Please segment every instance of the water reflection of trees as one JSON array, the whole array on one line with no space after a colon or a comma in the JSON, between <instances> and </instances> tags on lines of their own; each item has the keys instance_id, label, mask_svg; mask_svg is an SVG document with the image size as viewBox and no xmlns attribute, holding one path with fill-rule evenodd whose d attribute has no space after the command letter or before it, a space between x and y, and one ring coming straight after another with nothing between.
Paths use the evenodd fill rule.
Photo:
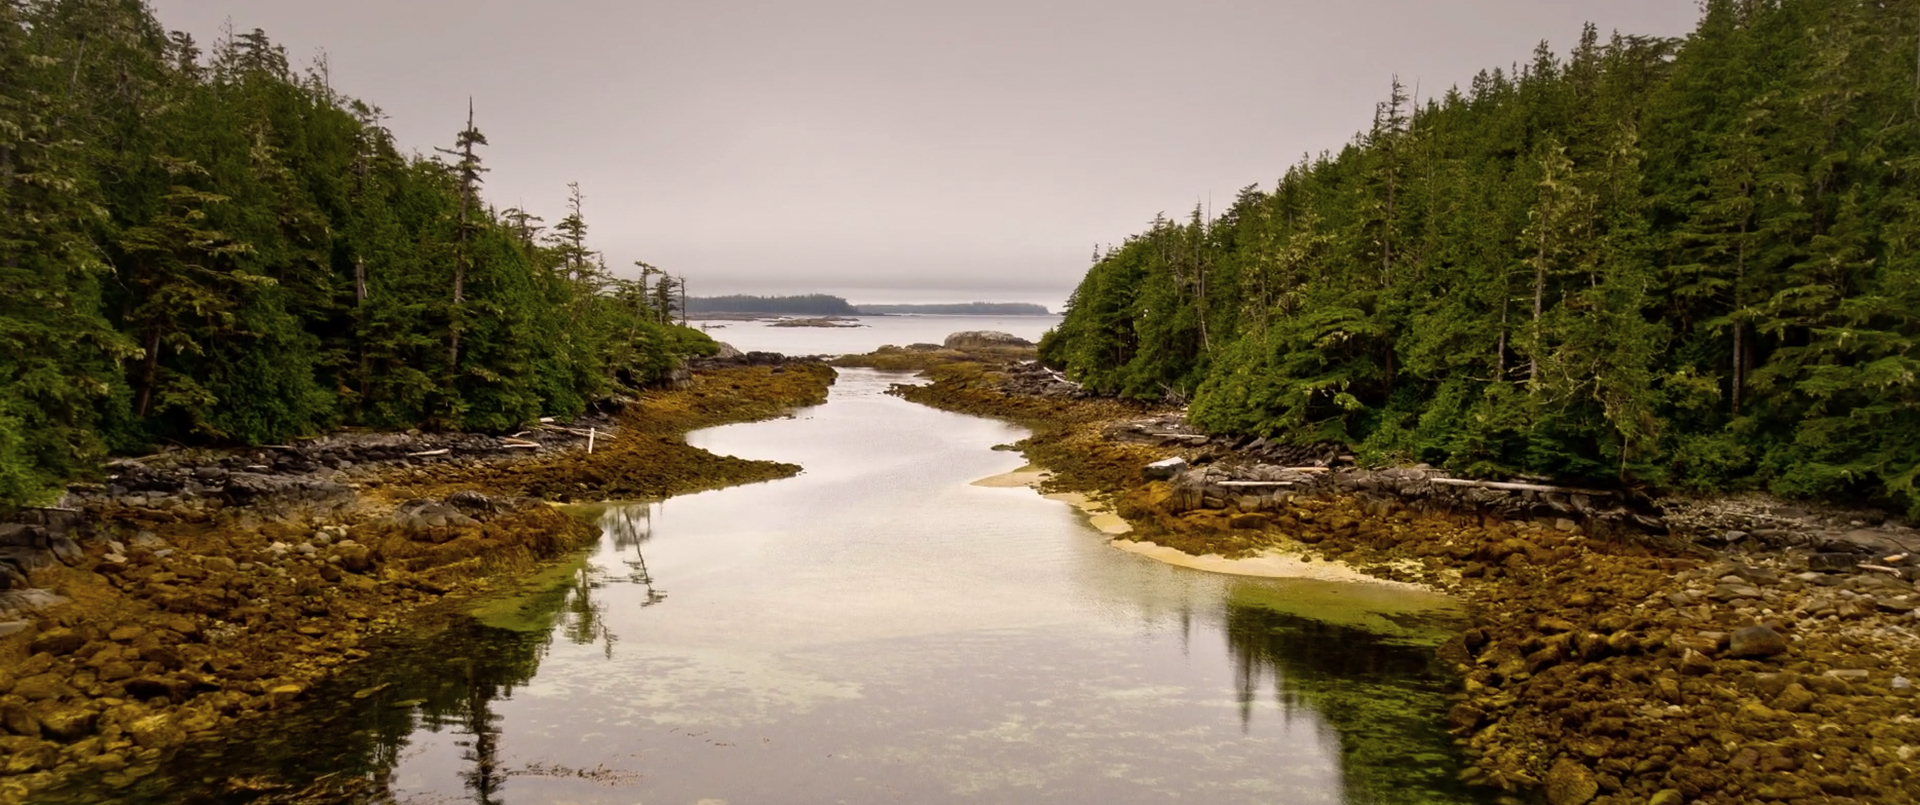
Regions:
<instances>
[{"instance_id":1,"label":"water reflection of trees","mask_svg":"<svg viewBox=\"0 0 1920 805\"><path fill-rule=\"evenodd\" d=\"M629 570L624 576L612 575L591 561L581 560L561 583L519 598L514 619L535 628L500 628L456 612L443 613L434 623L370 647L374 658L347 666L339 675L315 687L296 710L239 726L221 740L184 748L165 765L184 773L150 775L130 789L109 790L87 782L52 797L49 802L210 803L392 802L391 779L409 742L420 732L455 732L465 768L460 774L469 799L477 805L498 805L510 773L501 763L502 721L497 704L530 681L556 638L580 645L600 644L610 657L618 638L607 625L605 587L615 583L632 583L643 587L642 608L664 602L666 593L657 589L641 550L650 538L655 511L648 505L612 507L603 519L603 551L609 548ZM227 781L248 781L240 788Z\"/></svg>"},{"instance_id":2,"label":"water reflection of trees","mask_svg":"<svg viewBox=\"0 0 1920 805\"><path fill-rule=\"evenodd\" d=\"M1440 716L1446 709L1446 690L1431 646L1394 639L1365 630L1256 606L1228 603L1224 625L1244 724L1251 720L1257 699L1269 691L1284 713L1311 710L1333 729L1349 803L1407 804L1471 801L1472 797L1452 776L1461 765Z\"/></svg>"},{"instance_id":3,"label":"water reflection of trees","mask_svg":"<svg viewBox=\"0 0 1920 805\"><path fill-rule=\"evenodd\" d=\"M642 547L652 536L653 517L660 504L652 503L610 507L603 516L601 522L604 533L610 537L614 551L629 569L626 581L642 586L645 592L641 607L652 606L665 600L666 593L655 588L652 576L646 565ZM633 554L630 559L624 555L630 548Z\"/></svg>"},{"instance_id":4,"label":"water reflection of trees","mask_svg":"<svg viewBox=\"0 0 1920 805\"><path fill-rule=\"evenodd\" d=\"M606 657L611 658L619 638L608 624L605 596L601 594L610 583L628 583L640 586L644 591L639 606L647 607L662 603L668 595L657 587L645 561L643 547L651 538L657 504L628 504L608 507L598 520L603 532L602 550L609 553L628 569L625 574L616 576L594 562L584 561L572 570L566 582L554 591L563 601L553 612L551 624L554 631L576 645L600 645Z\"/></svg>"},{"instance_id":5,"label":"water reflection of trees","mask_svg":"<svg viewBox=\"0 0 1920 805\"><path fill-rule=\"evenodd\" d=\"M46 802L241 803L393 802L389 787L404 750L419 732L457 731L465 770L460 774L471 800L480 805L499 804L508 775L500 760L501 720L496 705L531 680L552 639L551 633L490 627L458 613L447 613L437 624L372 647L375 659L346 667L339 675L314 687L298 708L265 718L240 722L219 739L182 748L161 766L169 772L147 776L129 788L110 790L94 780L45 796ZM550 595L540 601L555 607L564 600Z\"/></svg>"}]
</instances>

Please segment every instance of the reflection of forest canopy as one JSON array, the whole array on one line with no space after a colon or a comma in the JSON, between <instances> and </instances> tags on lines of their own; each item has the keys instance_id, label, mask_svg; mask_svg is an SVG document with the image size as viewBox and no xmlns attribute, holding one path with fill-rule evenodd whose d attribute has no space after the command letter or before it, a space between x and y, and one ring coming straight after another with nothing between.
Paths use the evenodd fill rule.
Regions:
<instances>
[{"instance_id":1,"label":"reflection of forest canopy","mask_svg":"<svg viewBox=\"0 0 1920 805\"><path fill-rule=\"evenodd\" d=\"M166 767L193 771L181 775L159 774L143 779L134 789L110 792L80 789L66 792L71 801L145 803L312 802L370 798L380 802L411 736L421 731L458 730L467 768L461 774L474 803L497 803L508 773L498 760L500 725L493 704L531 680L553 638L553 631L498 629L461 615L452 615L434 631L417 631L391 643L372 647L378 659L348 665L340 675L315 687L304 706L285 715L241 724L220 740L183 749ZM567 583L525 600L528 618L556 622L578 618L585 604L576 583ZM276 785L267 795L229 792L202 782L202 775L223 780L252 778ZM596 636L597 613L584 628Z\"/></svg>"},{"instance_id":2,"label":"reflection of forest canopy","mask_svg":"<svg viewBox=\"0 0 1920 805\"><path fill-rule=\"evenodd\" d=\"M1306 709L1318 714L1336 732L1348 802L1402 805L1468 801L1469 794L1452 777L1459 765L1451 740L1439 718L1446 705L1445 691L1431 646L1413 645L1360 630L1263 608L1228 604L1225 625L1244 719L1251 719L1252 705L1270 679L1274 696L1284 711Z\"/></svg>"},{"instance_id":3,"label":"reflection of forest canopy","mask_svg":"<svg viewBox=\"0 0 1920 805\"><path fill-rule=\"evenodd\" d=\"M378 648L380 663L359 663L314 690L306 706L284 716L241 724L222 740L186 747L167 766L194 771L180 775L158 774L142 780L137 788L102 797L83 789L71 793L75 802L108 801L132 803L220 803L234 801L316 801L364 787L363 793L384 792L411 736L422 730L438 732L450 727L465 732L463 758L469 765L462 775L476 803L495 803L506 776L497 759L499 728L492 704L532 678L550 635L490 628L461 617L427 639L414 635L407 642ZM252 778L273 782L280 790L262 800L205 786L202 773L224 780ZM355 692L375 691L357 699Z\"/></svg>"}]
</instances>

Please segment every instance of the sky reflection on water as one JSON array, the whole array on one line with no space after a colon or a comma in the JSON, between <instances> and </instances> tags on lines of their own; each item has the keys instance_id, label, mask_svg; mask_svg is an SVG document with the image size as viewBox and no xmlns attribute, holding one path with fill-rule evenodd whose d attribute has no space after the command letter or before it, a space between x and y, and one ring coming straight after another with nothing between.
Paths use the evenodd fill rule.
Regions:
<instances>
[{"instance_id":1,"label":"sky reflection on water","mask_svg":"<svg viewBox=\"0 0 1920 805\"><path fill-rule=\"evenodd\" d=\"M989 450L1024 435L1008 424L932 411L883 394L896 375L845 371L829 404L786 419L699 432L694 443L718 452L795 461L808 469L798 478L655 502L605 506L600 547L552 573L539 589L395 643L245 746L227 745L220 774L261 772L299 783L330 771L372 779L397 802L606 803L1022 802L1411 803L1475 801L1449 784L1458 765L1440 722L1447 702L1431 651L1458 617L1444 598L1371 586L1232 578L1172 567L1110 548L1075 510L1026 490L971 486L969 481L1018 468L1018 454ZM142 786L173 801L221 801L176 772Z\"/></svg>"}]
</instances>

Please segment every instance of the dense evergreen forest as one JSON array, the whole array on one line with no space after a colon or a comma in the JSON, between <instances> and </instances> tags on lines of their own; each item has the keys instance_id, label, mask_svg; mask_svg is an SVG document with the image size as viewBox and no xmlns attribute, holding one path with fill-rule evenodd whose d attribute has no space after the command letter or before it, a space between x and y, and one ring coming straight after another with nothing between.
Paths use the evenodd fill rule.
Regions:
<instances>
[{"instance_id":1,"label":"dense evergreen forest","mask_svg":"<svg viewBox=\"0 0 1920 805\"><path fill-rule=\"evenodd\" d=\"M1612 480L1663 491L1761 489L1807 498L1879 501L1920 516L1920 71L1920 0L1708 0L1696 31L1684 40L1599 34L1590 27L1564 56L1543 44L1527 64L1480 73L1467 87L1417 100L1396 80L1369 129L1339 150L1300 161L1269 191L1249 186L1220 218L1155 219L1148 230L1098 254L1061 327L1042 343L1043 358L1103 393L1190 401L1192 420L1211 431L1352 444L1373 461L1427 462L1472 474Z\"/></svg>"},{"instance_id":2,"label":"dense evergreen forest","mask_svg":"<svg viewBox=\"0 0 1920 805\"><path fill-rule=\"evenodd\" d=\"M469 121L431 156L402 154L373 105L336 94L322 64L301 71L260 31L227 36L203 53L187 35L167 32L142 0L0 0L0 508L48 500L70 479L94 472L108 451L142 451L161 444L268 444L345 425L505 430L543 415L575 414L600 395L653 381L685 353L714 349L698 332L667 326L672 282L616 280L588 244L581 194L574 187L566 217L549 229L525 210L496 210L483 198L485 136Z\"/></svg>"}]
</instances>

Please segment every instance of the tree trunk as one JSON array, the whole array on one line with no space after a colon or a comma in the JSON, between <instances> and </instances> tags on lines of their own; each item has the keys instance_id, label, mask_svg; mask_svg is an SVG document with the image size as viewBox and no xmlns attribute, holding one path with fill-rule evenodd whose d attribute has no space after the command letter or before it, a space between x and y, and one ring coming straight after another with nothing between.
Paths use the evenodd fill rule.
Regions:
<instances>
[{"instance_id":1,"label":"tree trunk","mask_svg":"<svg viewBox=\"0 0 1920 805\"><path fill-rule=\"evenodd\" d=\"M1391 272L1393 253L1392 232L1392 224L1395 214L1397 195L1396 179L1390 161L1387 188L1387 202L1382 229L1382 287L1390 289L1392 285L1392 276ZM1393 159L1391 151L1389 151L1389 160Z\"/></svg>"},{"instance_id":2,"label":"tree trunk","mask_svg":"<svg viewBox=\"0 0 1920 805\"><path fill-rule=\"evenodd\" d=\"M364 257L356 258L355 269L355 282L356 302L357 306L363 306L369 297L367 287Z\"/></svg>"},{"instance_id":3,"label":"tree trunk","mask_svg":"<svg viewBox=\"0 0 1920 805\"><path fill-rule=\"evenodd\" d=\"M157 364L161 342L161 332L157 328L149 332L147 339L142 388L136 414L143 418L149 414L152 398L152 394L157 378Z\"/></svg>"},{"instance_id":4,"label":"tree trunk","mask_svg":"<svg viewBox=\"0 0 1920 805\"><path fill-rule=\"evenodd\" d=\"M1207 268L1204 252L1205 233L1202 233L1202 242L1196 252L1197 305L1203 353L1211 353L1210 338L1208 323L1209 313L1208 305Z\"/></svg>"},{"instance_id":5,"label":"tree trunk","mask_svg":"<svg viewBox=\"0 0 1920 805\"><path fill-rule=\"evenodd\" d=\"M1742 296L1741 292L1744 278L1745 224L1742 228L1742 239L1736 251L1736 275L1733 288L1734 311L1733 316L1733 347L1732 364L1733 374L1731 395L1732 413L1736 417L1740 415L1742 406L1747 352L1746 340L1744 334L1744 323L1741 318Z\"/></svg>"},{"instance_id":6,"label":"tree trunk","mask_svg":"<svg viewBox=\"0 0 1920 805\"><path fill-rule=\"evenodd\" d=\"M13 182L15 173L12 148L5 146L0 146L0 198L9 197ZM17 255L14 249L7 249L4 263L5 267L11 269L17 267ZM0 208L0 213L11 217L11 210L4 208Z\"/></svg>"},{"instance_id":7,"label":"tree trunk","mask_svg":"<svg viewBox=\"0 0 1920 805\"><path fill-rule=\"evenodd\" d=\"M464 300L464 285L466 277L468 254L468 228L471 202L474 190L468 177L463 175L459 219L458 253L456 257L455 274L450 315L450 348L449 373L457 379L460 336L460 308ZM463 169L473 164L472 139L463 136ZM472 132L474 116L472 103L470 99L467 132Z\"/></svg>"},{"instance_id":8,"label":"tree trunk","mask_svg":"<svg viewBox=\"0 0 1920 805\"><path fill-rule=\"evenodd\" d=\"M1502 300L1501 304L1500 327L1496 356L1497 362L1494 382L1505 382L1505 363L1508 334L1508 313L1510 306L1510 291L1507 285L1507 280L1503 271L1501 286Z\"/></svg>"},{"instance_id":9,"label":"tree trunk","mask_svg":"<svg viewBox=\"0 0 1920 805\"><path fill-rule=\"evenodd\" d=\"M1546 239L1544 232L1537 252L1533 307L1533 327L1534 343L1529 352L1529 382L1537 383L1539 374L1538 365L1538 354L1541 348L1541 322L1544 306L1544 288L1546 276Z\"/></svg>"},{"instance_id":10,"label":"tree trunk","mask_svg":"<svg viewBox=\"0 0 1920 805\"><path fill-rule=\"evenodd\" d=\"M460 308L464 299L464 285L466 270L466 239L467 203L463 197L460 215L461 232L458 243L458 253L456 257L455 274L450 312L450 348L449 369L456 374L460 347Z\"/></svg>"},{"instance_id":11,"label":"tree trunk","mask_svg":"<svg viewBox=\"0 0 1920 805\"><path fill-rule=\"evenodd\" d=\"M1732 364L1733 372L1732 397L1732 414L1737 417L1741 410L1744 380L1745 350L1744 325L1736 316L1733 326L1733 349Z\"/></svg>"}]
</instances>

